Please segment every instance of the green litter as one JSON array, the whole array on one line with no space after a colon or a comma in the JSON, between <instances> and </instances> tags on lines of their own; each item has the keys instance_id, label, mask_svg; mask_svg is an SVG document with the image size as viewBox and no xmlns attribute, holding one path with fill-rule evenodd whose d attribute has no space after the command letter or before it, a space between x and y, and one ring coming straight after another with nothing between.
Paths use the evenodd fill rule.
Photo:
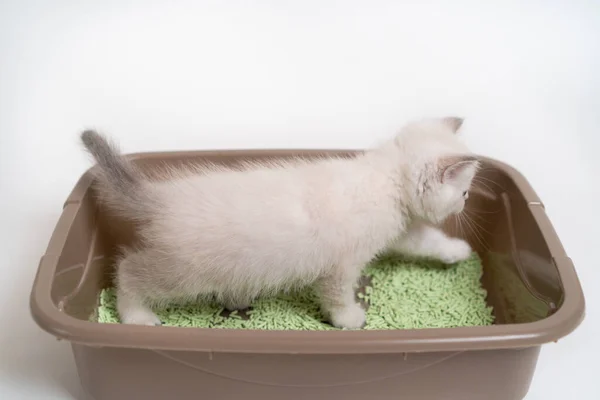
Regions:
<instances>
[{"instance_id":1,"label":"green litter","mask_svg":"<svg viewBox=\"0 0 600 400\"><path fill-rule=\"evenodd\" d=\"M480 281L483 271L480 259L474 254L470 259L448 266L429 260L402 259L392 256L382 256L365 268L357 295L358 299L367 309L367 322L364 329L371 330L437 328L491 325L494 321L493 310L486 302L487 294ZM336 329L327 323L320 309L317 298L312 288L307 288L297 292L284 294L276 297L257 299L248 310L229 313L217 304L199 303L172 306L155 311L165 326L232 329L285 330L332 330ZM119 323L114 288L108 288L101 292L99 305L94 318L101 323Z\"/></svg>"}]
</instances>

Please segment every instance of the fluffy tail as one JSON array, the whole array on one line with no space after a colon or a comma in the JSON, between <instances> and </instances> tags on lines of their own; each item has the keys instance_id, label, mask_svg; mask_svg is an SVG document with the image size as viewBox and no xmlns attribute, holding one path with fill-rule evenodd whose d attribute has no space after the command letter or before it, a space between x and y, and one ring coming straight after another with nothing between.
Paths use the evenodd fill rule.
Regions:
<instances>
[{"instance_id":1,"label":"fluffy tail","mask_svg":"<svg viewBox=\"0 0 600 400\"><path fill-rule=\"evenodd\" d=\"M147 220L151 215L155 201L149 192L148 187L145 183L143 175L126 158L122 157L117 147L103 136L93 130L86 130L81 135L81 139L86 149L95 159L99 166L99 170L96 174L97 182L97 189L101 198L110 209L129 219L136 220Z\"/></svg>"}]
</instances>

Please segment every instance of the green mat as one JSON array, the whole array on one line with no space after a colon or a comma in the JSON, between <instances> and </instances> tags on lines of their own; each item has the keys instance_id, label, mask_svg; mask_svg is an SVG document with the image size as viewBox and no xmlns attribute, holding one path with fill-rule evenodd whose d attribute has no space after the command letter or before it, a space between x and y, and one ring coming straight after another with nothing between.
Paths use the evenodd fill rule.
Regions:
<instances>
[{"instance_id":1,"label":"green mat","mask_svg":"<svg viewBox=\"0 0 600 400\"><path fill-rule=\"evenodd\" d=\"M468 260L449 266L426 260L410 260L387 257L379 258L365 269L357 295L367 310L367 323L364 329L376 330L385 329L436 328L467 326L490 325L494 319L491 308L486 303L486 292L481 285L482 266L478 257L474 255ZM204 303L173 306L156 312L165 326L238 329L287 330L336 330L325 321L313 290L308 288L297 293L283 294L277 297L256 300L249 310L230 313L215 304ZM99 307L95 316L99 323L119 323L114 289L109 288L101 291Z\"/></svg>"}]
</instances>

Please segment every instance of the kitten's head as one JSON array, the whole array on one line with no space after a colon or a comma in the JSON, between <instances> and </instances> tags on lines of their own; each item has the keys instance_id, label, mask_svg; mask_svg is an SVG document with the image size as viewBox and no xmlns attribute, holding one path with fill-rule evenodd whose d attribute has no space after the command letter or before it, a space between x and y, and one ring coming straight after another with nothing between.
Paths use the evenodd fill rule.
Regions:
<instances>
[{"instance_id":1,"label":"kitten's head","mask_svg":"<svg viewBox=\"0 0 600 400\"><path fill-rule=\"evenodd\" d=\"M402 160L404 180L407 184L405 195L408 199L406 205L414 217L420 218L436 224L443 222L447 217L460 213L463 209L468 198L471 184L480 164L459 139L456 134L462 124L463 120L455 117L426 120L411 123L404 127L394 140L394 145Z\"/></svg>"}]
</instances>

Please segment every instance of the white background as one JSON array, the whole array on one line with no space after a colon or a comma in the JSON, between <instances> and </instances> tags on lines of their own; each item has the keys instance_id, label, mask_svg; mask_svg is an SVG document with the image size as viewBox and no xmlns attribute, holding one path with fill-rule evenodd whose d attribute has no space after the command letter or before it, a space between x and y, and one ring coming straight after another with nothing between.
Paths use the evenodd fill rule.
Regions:
<instances>
[{"instance_id":1,"label":"white background","mask_svg":"<svg viewBox=\"0 0 600 400\"><path fill-rule=\"evenodd\" d=\"M600 399L597 361L600 356L600 278L597 253L600 239L597 153L600 143L600 7L598 1L328 1L239 0L190 2L118 1L0 1L0 266L1 270L0 399L73 399L81 395L68 343L59 342L36 327L29 317L28 295L37 266L68 193L90 162L80 149L76 134L85 127L95 127L117 137L125 151L215 148L280 147L364 147L393 133L404 121L416 117L457 114L466 117L464 136L474 151L506 161L522 171L540 195L569 255L573 258L587 297L588 315L576 333L543 348L528 400Z\"/></svg>"}]
</instances>

